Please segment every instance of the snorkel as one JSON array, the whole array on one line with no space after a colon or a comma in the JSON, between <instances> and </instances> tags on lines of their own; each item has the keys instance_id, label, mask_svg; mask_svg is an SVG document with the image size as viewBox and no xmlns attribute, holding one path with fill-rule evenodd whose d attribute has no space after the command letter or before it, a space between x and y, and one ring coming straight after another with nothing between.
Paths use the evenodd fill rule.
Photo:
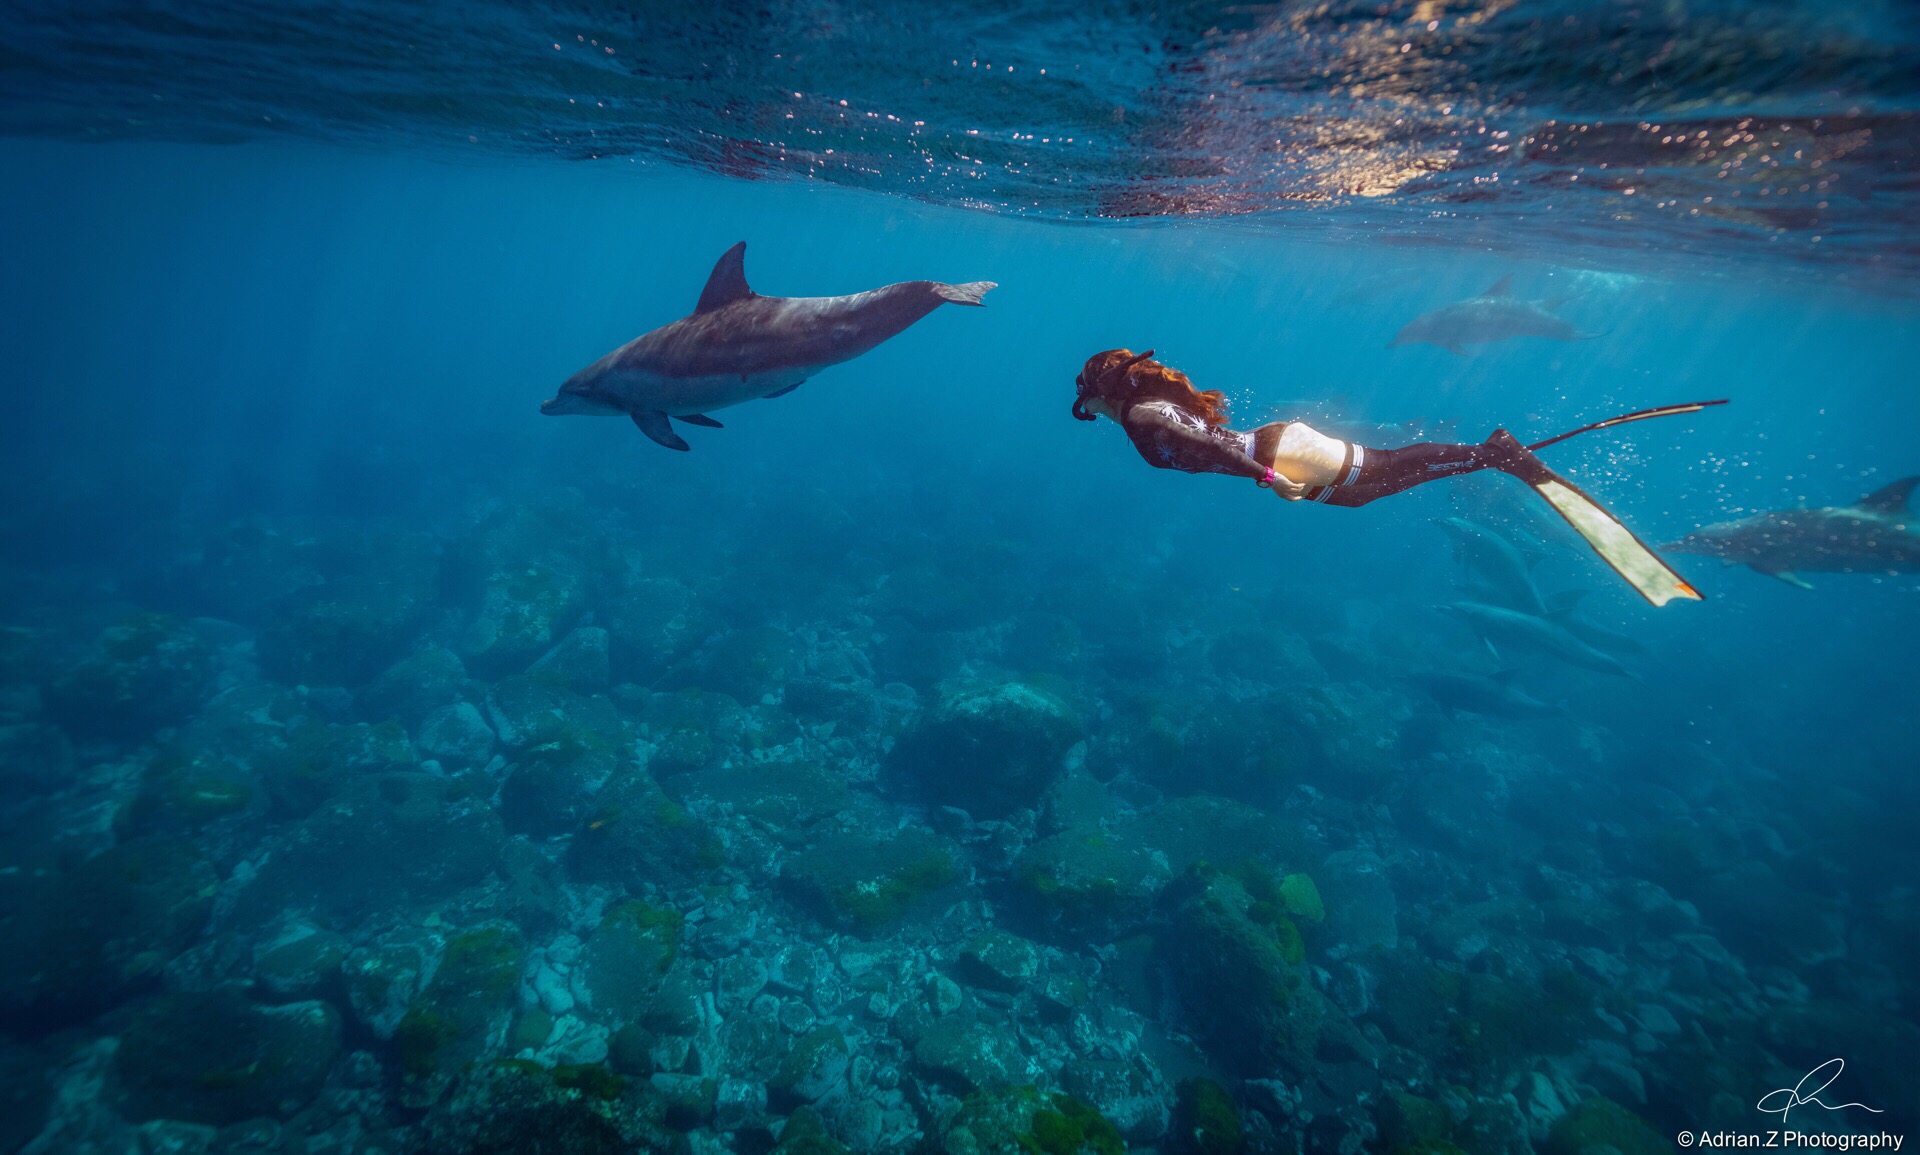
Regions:
<instances>
[{"instance_id":1,"label":"snorkel","mask_svg":"<svg viewBox=\"0 0 1920 1155\"><path fill-rule=\"evenodd\" d=\"M1099 416L1085 408L1089 386L1084 371L1075 380L1077 395L1072 407L1072 416L1077 420L1092 422ZM1129 385L1133 385L1131 373L1134 366L1153 357L1156 350L1149 350L1131 357L1101 374L1102 378L1117 374L1126 374ZM1126 406L1122 404L1114 407L1117 412L1124 413Z\"/></svg>"}]
</instances>

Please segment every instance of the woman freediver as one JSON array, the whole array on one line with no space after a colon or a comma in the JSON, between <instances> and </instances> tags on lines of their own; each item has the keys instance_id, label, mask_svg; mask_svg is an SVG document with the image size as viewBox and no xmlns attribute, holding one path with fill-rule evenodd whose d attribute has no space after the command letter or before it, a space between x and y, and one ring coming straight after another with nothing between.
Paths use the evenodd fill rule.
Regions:
<instances>
[{"instance_id":1,"label":"woman freediver","mask_svg":"<svg viewBox=\"0 0 1920 1155\"><path fill-rule=\"evenodd\" d=\"M1370 448L1328 437L1297 421L1275 421L1244 432L1228 428L1224 393L1197 390L1185 374L1153 359L1153 354L1114 348L1091 357L1077 378L1073 416L1088 422L1104 415L1120 424L1143 457L1157 468L1246 476L1285 499L1356 507L1429 481L1492 468L1519 478L1539 493L1608 564L1655 606L1677 598L1699 600L1702 596L1600 504L1541 462L1532 451L1584 432L1646 418L1692 412L1724 401L1695 402L1639 411L1592 424L1527 447L1502 428L1478 445L1423 442L1395 449Z\"/></svg>"}]
</instances>

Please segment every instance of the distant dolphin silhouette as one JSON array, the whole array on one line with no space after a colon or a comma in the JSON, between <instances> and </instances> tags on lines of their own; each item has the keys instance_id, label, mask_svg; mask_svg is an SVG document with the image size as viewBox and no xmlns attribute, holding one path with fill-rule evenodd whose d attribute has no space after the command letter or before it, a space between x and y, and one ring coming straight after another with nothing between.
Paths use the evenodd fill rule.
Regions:
<instances>
[{"instance_id":1,"label":"distant dolphin silhouette","mask_svg":"<svg viewBox=\"0 0 1920 1155\"><path fill-rule=\"evenodd\" d=\"M1511 295L1512 275L1507 275L1478 297L1461 300L1417 317L1402 328L1387 348L1424 343L1437 345L1457 354L1464 354L1464 345L1495 343L1526 335L1558 340L1587 340L1599 335L1582 333L1553 312L1571 298L1566 296L1530 302Z\"/></svg>"},{"instance_id":2,"label":"distant dolphin silhouette","mask_svg":"<svg viewBox=\"0 0 1920 1155\"><path fill-rule=\"evenodd\" d=\"M1515 670L1507 669L1484 678L1435 672L1401 675L1402 679L1423 689L1448 716L1463 711L1492 716L1516 718L1565 715L1565 708L1547 703L1531 696L1513 685Z\"/></svg>"},{"instance_id":3,"label":"distant dolphin silhouette","mask_svg":"<svg viewBox=\"0 0 1920 1155\"><path fill-rule=\"evenodd\" d=\"M1813 588L1796 571L1823 572L1920 573L1920 524L1908 505L1920 476L1908 476L1881 488L1850 506L1766 512L1738 520L1707 525L1662 548L1678 552L1720 557L1802 588Z\"/></svg>"},{"instance_id":4,"label":"distant dolphin silhouette","mask_svg":"<svg viewBox=\"0 0 1920 1155\"><path fill-rule=\"evenodd\" d=\"M994 281L954 285L930 281L902 282L847 296L808 298L764 297L751 291L744 274L744 241L720 256L692 314L630 341L569 378L540 408L545 415L629 415L642 432L660 445L683 452L691 447L670 428L669 417L700 426L719 427L708 411L789 392L822 369L857 357L896 335L944 303L979 306Z\"/></svg>"}]
</instances>

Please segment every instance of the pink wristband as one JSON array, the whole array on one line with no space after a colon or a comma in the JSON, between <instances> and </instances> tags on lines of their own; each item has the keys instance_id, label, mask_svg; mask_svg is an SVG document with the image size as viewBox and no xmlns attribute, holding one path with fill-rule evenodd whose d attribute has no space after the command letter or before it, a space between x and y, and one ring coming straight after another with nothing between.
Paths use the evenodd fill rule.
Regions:
<instances>
[{"instance_id":1,"label":"pink wristband","mask_svg":"<svg viewBox=\"0 0 1920 1155\"><path fill-rule=\"evenodd\" d=\"M1273 468L1267 467L1264 474L1257 483L1260 487L1271 488L1276 475Z\"/></svg>"}]
</instances>

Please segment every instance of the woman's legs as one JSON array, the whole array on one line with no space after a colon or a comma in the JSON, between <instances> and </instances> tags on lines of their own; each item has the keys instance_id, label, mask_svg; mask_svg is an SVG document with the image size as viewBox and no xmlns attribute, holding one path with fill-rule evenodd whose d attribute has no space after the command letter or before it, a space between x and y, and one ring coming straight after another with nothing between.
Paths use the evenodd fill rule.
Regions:
<instances>
[{"instance_id":1,"label":"woman's legs","mask_svg":"<svg viewBox=\"0 0 1920 1155\"><path fill-rule=\"evenodd\" d=\"M1502 429L1480 445L1421 443L1389 450L1352 446L1356 468L1344 471L1342 477L1351 476L1352 481L1325 486L1309 492L1306 499L1339 506L1357 507L1430 481L1489 468L1510 469L1525 451Z\"/></svg>"}]
</instances>

